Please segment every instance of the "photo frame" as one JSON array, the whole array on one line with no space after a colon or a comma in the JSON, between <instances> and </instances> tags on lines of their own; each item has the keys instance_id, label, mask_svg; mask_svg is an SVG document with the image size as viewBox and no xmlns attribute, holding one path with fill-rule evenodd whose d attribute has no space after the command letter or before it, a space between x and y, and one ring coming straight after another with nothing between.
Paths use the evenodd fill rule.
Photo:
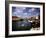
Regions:
<instances>
[{"instance_id":1,"label":"photo frame","mask_svg":"<svg viewBox=\"0 0 46 38\"><path fill-rule=\"evenodd\" d=\"M20 36L18 37L23 36L31 36L44 35L45 33L45 3L35 2L29 2L15 1L6 1L5 4L6 8L5 6L5 36L8 37L17 37Z\"/></svg>"}]
</instances>

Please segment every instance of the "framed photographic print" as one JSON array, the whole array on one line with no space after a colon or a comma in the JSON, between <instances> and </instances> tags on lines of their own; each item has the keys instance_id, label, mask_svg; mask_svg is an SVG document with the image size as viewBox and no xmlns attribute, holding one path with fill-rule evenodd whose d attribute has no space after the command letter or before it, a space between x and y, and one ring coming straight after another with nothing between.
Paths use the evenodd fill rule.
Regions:
<instances>
[{"instance_id":1,"label":"framed photographic print","mask_svg":"<svg viewBox=\"0 0 46 38\"><path fill-rule=\"evenodd\" d=\"M39 3L35 2L27 2L13 1L8 1L7 3L7 0L5 5L6 5L5 9L6 7L5 11L6 9L5 17L6 15L6 29L5 27L6 31L6 37L15 37L18 36L16 37L21 36L31 36L44 35L45 33L45 3L43 3L37 2Z\"/></svg>"}]
</instances>

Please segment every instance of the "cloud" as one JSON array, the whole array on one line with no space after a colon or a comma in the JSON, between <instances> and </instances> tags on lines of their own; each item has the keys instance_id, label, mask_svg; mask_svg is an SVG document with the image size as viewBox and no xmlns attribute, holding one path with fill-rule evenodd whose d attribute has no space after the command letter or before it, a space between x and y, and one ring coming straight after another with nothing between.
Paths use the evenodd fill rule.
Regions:
<instances>
[{"instance_id":1,"label":"cloud","mask_svg":"<svg viewBox=\"0 0 46 38\"><path fill-rule=\"evenodd\" d=\"M41 12L38 10L41 10L37 8L33 8L29 7L31 8L23 7L17 7L14 9L12 9L13 11L12 15L15 16L23 17L23 18L35 15L36 16Z\"/></svg>"}]
</instances>

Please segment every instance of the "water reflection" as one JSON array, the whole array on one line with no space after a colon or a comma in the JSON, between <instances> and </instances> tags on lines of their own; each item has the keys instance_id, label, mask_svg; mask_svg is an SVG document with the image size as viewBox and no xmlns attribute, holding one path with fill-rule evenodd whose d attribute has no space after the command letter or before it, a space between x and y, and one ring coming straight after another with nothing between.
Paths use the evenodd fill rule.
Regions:
<instances>
[{"instance_id":1,"label":"water reflection","mask_svg":"<svg viewBox=\"0 0 46 38\"><path fill-rule=\"evenodd\" d=\"M15 22L13 22L12 26L13 24L13 30L29 30L31 27L31 22L29 22L25 20L21 21Z\"/></svg>"}]
</instances>

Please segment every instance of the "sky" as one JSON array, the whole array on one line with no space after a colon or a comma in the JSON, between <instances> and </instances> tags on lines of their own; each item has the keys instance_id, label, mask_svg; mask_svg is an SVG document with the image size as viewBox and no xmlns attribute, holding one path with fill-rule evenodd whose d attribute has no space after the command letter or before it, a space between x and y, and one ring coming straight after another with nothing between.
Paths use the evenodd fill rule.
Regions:
<instances>
[{"instance_id":1,"label":"sky","mask_svg":"<svg viewBox=\"0 0 46 38\"><path fill-rule=\"evenodd\" d=\"M22 18L34 16L38 16L40 13L40 8L30 7L12 7L12 16L22 17Z\"/></svg>"}]
</instances>

